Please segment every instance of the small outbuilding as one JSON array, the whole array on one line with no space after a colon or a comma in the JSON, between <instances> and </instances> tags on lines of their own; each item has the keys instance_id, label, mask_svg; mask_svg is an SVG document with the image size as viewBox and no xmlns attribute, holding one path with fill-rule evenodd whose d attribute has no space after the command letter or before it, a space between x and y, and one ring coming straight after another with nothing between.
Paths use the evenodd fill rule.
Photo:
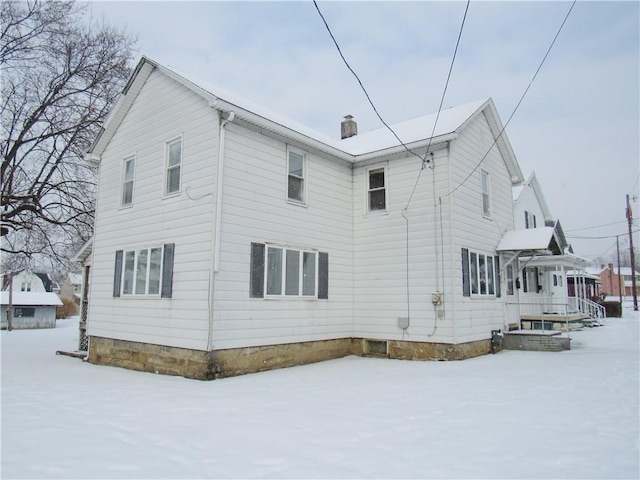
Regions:
<instances>
[{"instance_id":1,"label":"small outbuilding","mask_svg":"<svg viewBox=\"0 0 640 480\"><path fill-rule=\"evenodd\" d=\"M12 329L55 328L56 324L56 307L63 304L55 293L49 292L14 292L12 298L13 317L12 318ZM7 329L8 325L7 311L9 306L9 291L0 292L1 315L0 328Z\"/></svg>"}]
</instances>

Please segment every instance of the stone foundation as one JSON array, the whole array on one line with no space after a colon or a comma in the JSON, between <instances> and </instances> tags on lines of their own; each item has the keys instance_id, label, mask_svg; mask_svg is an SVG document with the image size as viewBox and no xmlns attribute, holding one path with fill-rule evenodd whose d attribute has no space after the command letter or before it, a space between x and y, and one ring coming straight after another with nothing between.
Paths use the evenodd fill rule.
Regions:
<instances>
[{"instance_id":1,"label":"stone foundation","mask_svg":"<svg viewBox=\"0 0 640 480\"><path fill-rule=\"evenodd\" d=\"M277 345L220 350L209 352L91 336L90 341L88 361L92 363L121 367L129 369L171 375L176 375L194 379L209 380L324 361L350 355L383 357L393 359L416 360L460 360L486 354L491 352L491 343L490 339L460 344L447 344L354 338L348 338Z\"/></svg>"}]
</instances>

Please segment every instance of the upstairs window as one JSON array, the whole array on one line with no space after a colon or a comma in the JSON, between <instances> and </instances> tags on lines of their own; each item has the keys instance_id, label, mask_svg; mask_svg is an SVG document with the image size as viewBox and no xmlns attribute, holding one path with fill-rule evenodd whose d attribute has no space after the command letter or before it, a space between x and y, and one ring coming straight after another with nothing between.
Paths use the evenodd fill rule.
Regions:
<instances>
[{"instance_id":1,"label":"upstairs window","mask_svg":"<svg viewBox=\"0 0 640 480\"><path fill-rule=\"evenodd\" d=\"M166 147L166 165L165 194L168 195L180 192L181 178L182 154L182 137L174 140L167 142Z\"/></svg>"},{"instance_id":2,"label":"upstairs window","mask_svg":"<svg viewBox=\"0 0 640 480\"><path fill-rule=\"evenodd\" d=\"M288 179L287 196L289 200L299 203L306 203L305 172L306 174L306 154L300 151L289 149L288 152Z\"/></svg>"},{"instance_id":3,"label":"upstairs window","mask_svg":"<svg viewBox=\"0 0 640 480\"><path fill-rule=\"evenodd\" d=\"M367 199L368 203L367 208L368 212L379 211L387 211L387 191L386 187L387 183L386 176L386 167L382 166L383 167L373 167L367 170L366 169L367 192Z\"/></svg>"},{"instance_id":4,"label":"upstairs window","mask_svg":"<svg viewBox=\"0 0 640 480\"><path fill-rule=\"evenodd\" d=\"M536 216L530 212L526 211L524 212L525 218L525 228L528 229L536 228L537 226L536 220Z\"/></svg>"},{"instance_id":5,"label":"upstairs window","mask_svg":"<svg viewBox=\"0 0 640 480\"><path fill-rule=\"evenodd\" d=\"M21 291L26 292L30 292L31 290L31 282L22 282L21 287Z\"/></svg>"},{"instance_id":6,"label":"upstairs window","mask_svg":"<svg viewBox=\"0 0 640 480\"><path fill-rule=\"evenodd\" d=\"M130 157L123 160L123 175L122 188L121 205L124 206L131 205L133 200L134 177L135 173L135 157Z\"/></svg>"},{"instance_id":7,"label":"upstairs window","mask_svg":"<svg viewBox=\"0 0 640 480\"><path fill-rule=\"evenodd\" d=\"M481 182L482 204L482 209L483 215L487 217L491 216L490 186L490 177L488 172L484 170L481 170Z\"/></svg>"}]
</instances>

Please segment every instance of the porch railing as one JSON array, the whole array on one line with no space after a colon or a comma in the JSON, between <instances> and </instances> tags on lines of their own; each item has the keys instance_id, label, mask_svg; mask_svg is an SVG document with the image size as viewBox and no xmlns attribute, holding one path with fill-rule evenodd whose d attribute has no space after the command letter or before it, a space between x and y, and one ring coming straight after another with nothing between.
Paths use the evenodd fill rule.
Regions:
<instances>
[{"instance_id":1,"label":"porch railing","mask_svg":"<svg viewBox=\"0 0 640 480\"><path fill-rule=\"evenodd\" d=\"M601 305L597 303L587 299L576 297L569 297L569 302L574 308L582 313L587 314L592 318L606 318L606 312L605 308Z\"/></svg>"}]
</instances>

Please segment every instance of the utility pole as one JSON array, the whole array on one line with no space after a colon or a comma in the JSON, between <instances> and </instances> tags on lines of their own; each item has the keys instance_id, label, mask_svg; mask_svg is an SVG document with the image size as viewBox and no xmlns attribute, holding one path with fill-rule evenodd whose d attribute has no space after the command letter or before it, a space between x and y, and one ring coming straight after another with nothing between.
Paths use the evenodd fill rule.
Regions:
<instances>
[{"instance_id":1,"label":"utility pole","mask_svg":"<svg viewBox=\"0 0 640 480\"><path fill-rule=\"evenodd\" d=\"M13 272L9 272L9 296L7 308L7 330L10 331L13 329Z\"/></svg>"},{"instance_id":2,"label":"utility pole","mask_svg":"<svg viewBox=\"0 0 640 480\"><path fill-rule=\"evenodd\" d=\"M633 299L634 311L638 311L637 294L636 276L635 267L635 259L633 243L632 229L632 225L633 217L632 210L630 206L630 201L628 193L626 196L626 201L627 207L626 214L628 222L629 241L630 247L631 273L632 285L632 293Z\"/></svg>"},{"instance_id":3,"label":"utility pole","mask_svg":"<svg viewBox=\"0 0 640 480\"><path fill-rule=\"evenodd\" d=\"M621 309L621 313L622 315L623 296L622 292L623 288L623 284L621 272L621 268L619 243L619 236L616 236L617 258L617 269L618 283L619 297Z\"/></svg>"}]
</instances>

